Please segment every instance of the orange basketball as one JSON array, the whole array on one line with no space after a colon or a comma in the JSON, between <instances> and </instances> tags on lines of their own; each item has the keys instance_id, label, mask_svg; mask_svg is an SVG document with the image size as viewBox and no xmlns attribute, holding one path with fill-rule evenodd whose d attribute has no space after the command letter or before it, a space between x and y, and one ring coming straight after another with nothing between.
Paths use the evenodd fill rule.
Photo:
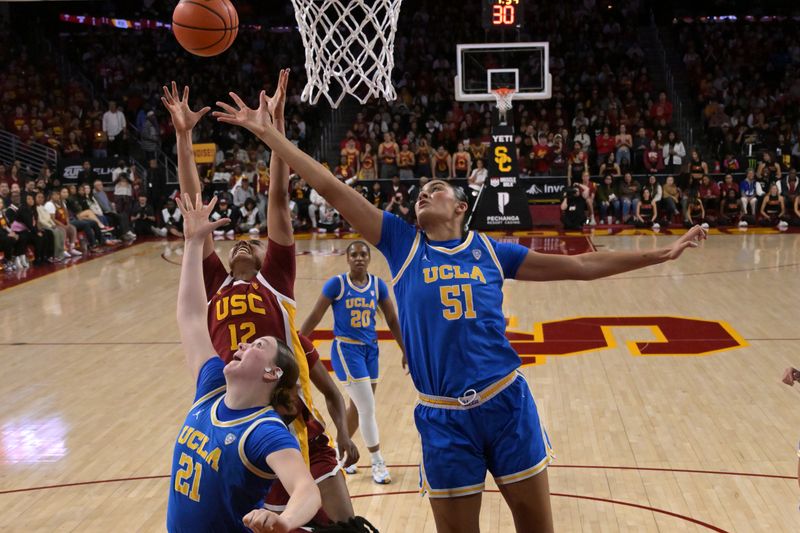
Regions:
<instances>
[{"instance_id":1,"label":"orange basketball","mask_svg":"<svg viewBox=\"0 0 800 533\"><path fill-rule=\"evenodd\" d=\"M173 32L177 40L185 50L193 54L206 57L215 56L227 50L237 36L239 23L237 11L229 0L181 0L173 11L172 26Z\"/></svg>"}]
</instances>

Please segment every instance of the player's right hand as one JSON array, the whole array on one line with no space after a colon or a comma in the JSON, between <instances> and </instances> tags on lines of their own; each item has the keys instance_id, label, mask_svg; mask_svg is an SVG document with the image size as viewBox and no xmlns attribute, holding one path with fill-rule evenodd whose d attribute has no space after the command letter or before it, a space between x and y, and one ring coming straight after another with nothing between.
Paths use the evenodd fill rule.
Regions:
<instances>
[{"instance_id":1,"label":"player's right hand","mask_svg":"<svg viewBox=\"0 0 800 533\"><path fill-rule=\"evenodd\" d=\"M269 103L264 90L259 93L259 106L255 109L249 108L237 94L229 91L229 95L233 101L236 107L224 102L219 101L215 103L224 111L215 111L211 114L220 122L231 124L246 128L258 137L262 135L266 128L272 127L273 121L269 111Z\"/></svg>"},{"instance_id":2,"label":"player's right hand","mask_svg":"<svg viewBox=\"0 0 800 533\"><path fill-rule=\"evenodd\" d=\"M266 509L256 509L247 514L243 519L245 525L256 533L288 533L290 530L288 524L277 514Z\"/></svg>"},{"instance_id":3,"label":"player's right hand","mask_svg":"<svg viewBox=\"0 0 800 533\"><path fill-rule=\"evenodd\" d=\"M337 438L337 448L340 455L346 457L344 464L345 468L357 463L360 457L360 454L356 445L347 435L343 435L339 438Z\"/></svg>"},{"instance_id":4,"label":"player's right hand","mask_svg":"<svg viewBox=\"0 0 800 533\"><path fill-rule=\"evenodd\" d=\"M164 94L160 99L170 113L176 133L184 133L192 130L197 123L211 108L207 106L195 112L189 108L189 86L184 87L182 97L178 92L176 82L171 81L171 90L166 86L162 87Z\"/></svg>"},{"instance_id":5,"label":"player's right hand","mask_svg":"<svg viewBox=\"0 0 800 533\"><path fill-rule=\"evenodd\" d=\"M230 218L221 218L215 221L208 220L217 201L217 197L215 195L207 205L203 205L201 193L197 193L194 206L192 203L190 196L184 192L182 201L180 197L176 197L176 202L183 216L184 222L183 232L186 241L198 241L203 242L206 236L210 234L216 229L230 223Z\"/></svg>"}]
</instances>

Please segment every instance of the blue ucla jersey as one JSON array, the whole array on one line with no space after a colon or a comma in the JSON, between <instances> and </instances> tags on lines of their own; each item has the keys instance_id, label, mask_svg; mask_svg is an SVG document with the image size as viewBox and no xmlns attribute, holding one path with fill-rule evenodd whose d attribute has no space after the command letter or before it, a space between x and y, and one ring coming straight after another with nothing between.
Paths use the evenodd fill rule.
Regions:
<instances>
[{"instance_id":1,"label":"blue ucla jersey","mask_svg":"<svg viewBox=\"0 0 800 533\"><path fill-rule=\"evenodd\" d=\"M388 288L383 280L368 273L368 283L362 287L357 286L351 280L348 273L344 273L333 277L326 282L322 291L323 295L331 300L334 319L334 335L345 342L354 340L366 344L373 344L377 343L376 322L376 315L379 303L388 297Z\"/></svg>"},{"instance_id":2,"label":"blue ucla jersey","mask_svg":"<svg viewBox=\"0 0 800 533\"><path fill-rule=\"evenodd\" d=\"M225 395L224 362L216 356L205 364L199 374L195 402L185 420L174 447L167 515L167 529L171 532L232 531L248 531L241 518L260 505L275 477L267 465L266 458L269 454L286 448L299 449L298 443L271 407L232 410L226 407L223 400Z\"/></svg>"},{"instance_id":3,"label":"blue ucla jersey","mask_svg":"<svg viewBox=\"0 0 800 533\"><path fill-rule=\"evenodd\" d=\"M388 261L393 276L392 283L398 307L402 335L411 375L418 392L435 396L460 397L470 389L480 390L506 376L520 366L520 359L505 336L505 318L502 311L504 278L513 278L528 252L527 248L517 244L498 243L480 233L469 232L463 241L432 242L421 232L392 214L384 213L379 248Z\"/></svg>"}]
</instances>

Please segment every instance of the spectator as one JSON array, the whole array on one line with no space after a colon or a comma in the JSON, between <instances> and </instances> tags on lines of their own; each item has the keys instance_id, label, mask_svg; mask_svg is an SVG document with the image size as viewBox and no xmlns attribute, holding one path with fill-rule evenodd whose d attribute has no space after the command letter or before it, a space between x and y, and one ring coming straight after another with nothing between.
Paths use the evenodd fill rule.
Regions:
<instances>
[{"instance_id":1,"label":"spectator","mask_svg":"<svg viewBox=\"0 0 800 533\"><path fill-rule=\"evenodd\" d=\"M635 226L638 228L643 228L652 227L657 219L658 212L655 199L651 195L651 190L645 187L642 191L641 201L637 202L633 221Z\"/></svg>"},{"instance_id":2,"label":"spectator","mask_svg":"<svg viewBox=\"0 0 800 533\"><path fill-rule=\"evenodd\" d=\"M796 227L800 227L800 195L795 197L793 208L793 212L791 224Z\"/></svg>"},{"instance_id":3,"label":"spectator","mask_svg":"<svg viewBox=\"0 0 800 533\"><path fill-rule=\"evenodd\" d=\"M700 224L706 227L709 226L705 219L705 211L701 200L698 195L697 191L689 191L686 203L686 208L684 226L689 228L696 224Z\"/></svg>"},{"instance_id":4,"label":"spectator","mask_svg":"<svg viewBox=\"0 0 800 533\"><path fill-rule=\"evenodd\" d=\"M311 189L302 178L297 178L292 183L291 197L297 207L298 222L302 226L308 227L310 220L309 212Z\"/></svg>"},{"instance_id":5,"label":"spectator","mask_svg":"<svg viewBox=\"0 0 800 533\"><path fill-rule=\"evenodd\" d=\"M233 205L240 209L247 200L252 199L255 203L256 197L254 189L250 187L249 179L244 175L233 188L231 192L232 196Z\"/></svg>"},{"instance_id":6,"label":"spectator","mask_svg":"<svg viewBox=\"0 0 800 533\"><path fill-rule=\"evenodd\" d=\"M586 220L586 201L581 194L580 187L576 184L565 189L560 207L561 211L561 220L565 230L581 230Z\"/></svg>"},{"instance_id":7,"label":"spectator","mask_svg":"<svg viewBox=\"0 0 800 533\"><path fill-rule=\"evenodd\" d=\"M720 187L720 198L726 197L729 190L733 190L735 196L738 202L739 196L739 186L734 180L732 174L726 174Z\"/></svg>"},{"instance_id":8,"label":"spectator","mask_svg":"<svg viewBox=\"0 0 800 533\"><path fill-rule=\"evenodd\" d=\"M385 197L390 199L399 192L403 195L404 199L408 200L409 196L408 189L405 185L400 182L399 176L394 175L392 178L391 183L387 189Z\"/></svg>"},{"instance_id":9,"label":"spectator","mask_svg":"<svg viewBox=\"0 0 800 533\"><path fill-rule=\"evenodd\" d=\"M689 165L688 169L689 173L689 184L688 186L689 190L699 190L700 185L703 178L709 172L707 163L703 161L698 150L693 148L690 153Z\"/></svg>"},{"instance_id":10,"label":"spectator","mask_svg":"<svg viewBox=\"0 0 800 533\"><path fill-rule=\"evenodd\" d=\"M261 218L256 203L252 198L248 198L240 209L239 226L239 231L242 233L249 233L252 235L259 235L261 231L266 230L266 224Z\"/></svg>"},{"instance_id":11,"label":"spectator","mask_svg":"<svg viewBox=\"0 0 800 533\"><path fill-rule=\"evenodd\" d=\"M387 132L383 136L384 141L380 145L378 149L378 156L381 162L380 171L380 179L388 179L398 173L397 158L399 150L398 146L392 136L392 134Z\"/></svg>"},{"instance_id":12,"label":"spectator","mask_svg":"<svg viewBox=\"0 0 800 533\"><path fill-rule=\"evenodd\" d=\"M400 192L397 192L391 196L389 202L385 203L384 210L406 221L410 221L410 217L411 209L404 195Z\"/></svg>"},{"instance_id":13,"label":"spectator","mask_svg":"<svg viewBox=\"0 0 800 533\"><path fill-rule=\"evenodd\" d=\"M633 170L636 172L643 172L646 168L646 156L649 150L654 149L658 155L657 159L662 161L661 165L663 169L663 160L656 144L651 144L651 139L648 138L644 127L640 127L633 139ZM647 170L647 172L656 172L659 170Z\"/></svg>"},{"instance_id":14,"label":"spectator","mask_svg":"<svg viewBox=\"0 0 800 533\"><path fill-rule=\"evenodd\" d=\"M676 185L674 176L668 176L662 189L662 211L666 221L668 222L676 215L680 213L678 206L681 205L681 191Z\"/></svg>"},{"instance_id":15,"label":"spectator","mask_svg":"<svg viewBox=\"0 0 800 533\"><path fill-rule=\"evenodd\" d=\"M375 157L372 151L372 147L370 144L366 144L364 150L360 158L360 179L365 180L374 180L377 178Z\"/></svg>"},{"instance_id":16,"label":"spectator","mask_svg":"<svg viewBox=\"0 0 800 533\"><path fill-rule=\"evenodd\" d=\"M749 216L755 219L759 208L759 202L761 195L759 193L755 178L754 170L752 168L747 171L744 181L743 179L739 184L741 195L742 211L744 216Z\"/></svg>"},{"instance_id":17,"label":"spectator","mask_svg":"<svg viewBox=\"0 0 800 533\"><path fill-rule=\"evenodd\" d=\"M568 156L565 150L563 142L563 136L560 134L555 134L553 144L551 147L548 173L555 176L565 176L568 172L567 162Z\"/></svg>"},{"instance_id":18,"label":"spectator","mask_svg":"<svg viewBox=\"0 0 800 533\"><path fill-rule=\"evenodd\" d=\"M602 133L597 136L595 141L597 158L597 164L601 165L608 160L609 155L613 153L616 145L614 137L611 136L609 126L603 126Z\"/></svg>"},{"instance_id":19,"label":"spectator","mask_svg":"<svg viewBox=\"0 0 800 533\"><path fill-rule=\"evenodd\" d=\"M632 136L627 131L626 125L622 124L619 128L619 132L614 139L616 151L615 154L616 159L620 166L627 168L631 166L631 151L633 144Z\"/></svg>"},{"instance_id":20,"label":"spectator","mask_svg":"<svg viewBox=\"0 0 800 533\"><path fill-rule=\"evenodd\" d=\"M777 183L773 183L770 187L768 193L764 198L761 204L759 223L763 226L769 226L773 225L786 226L788 219L786 209L785 198L780 194Z\"/></svg>"},{"instance_id":21,"label":"spectator","mask_svg":"<svg viewBox=\"0 0 800 533\"><path fill-rule=\"evenodd\" d=\"M704 175L699 186L699 195L703 204L706 218L709 216L709 212L718 210L720 198L720 191L719 187L715 181L711 180L709 176Z\"/></svg>"},{"instance_id":22,"label":"spectator","mask_svg":"<svg viewBox=\"0 0 800 533\"><path fill-rule=\"evenodd\" d=\"M34 266L40 266L47 262L53 262L54 238L52 231L41 227L38 222L34 196L26 194L22 203L16 211L15 218L12 223L12 229L21 235L26 234L26 241L33 244L35 257L34 262Z\"/></svg>"},{"instance_id":23,"label":"spectator","mask_svg":"<svg viewBox=\"0 0 800 533\"><path fill-rule=\"evenodd\" d=\"M339 230L340 220L340 214L325 200L318 210L319 217L318 224L318 231L323 232L336 232Z\"/></svg>"},{"instance_id":24,"label":"spectator","mask_svg":"<svg viewBox=\"0 0 800 533\"><path fill-rule=\"evenodd\" d=\"M372 183L372 187L367 191L366 197L368 201L381 210L385 202L383 195L383 189L380 182L376 180Z\"/></svg>"},{"instance_id":25,"label":"spectator","mask_svg":"<svg viewBox=\"0 0 800 533\"><path fill-rule=\"evenodd\" d=\"M120 172L114 180L114 203L115 211L122 220L123 217L130 228L131 214L135 206L133 191L133 187L131 183L127 172Z\"/></svg>"},{"instance_id":26,"label":"spectator","mask_svg":"<svg viewBox=\"0 0 800 533\"><path fill-rule=\"evenodd\" d=\"M61 261L72 256L65 251L66 230L61 226L57 225L55 220L45 206L45 197L42 191L36 193L35 199L36 207L36 212L38 224L43 231L48 231L52 234L53 240L53 247L52 258L56 261Z\"/></svg>"},{"instance_id":27,"label":"spectator","mask_svg":"<svg viewBox=\"0 0 800 533\"><path fill-rule=\"evenodd\" d=\"M88 184L83 184L79 190L79 197L82 206L87 206L90 211L95 214L101 225L101 230L113 232L114 235L120 239L124 237L124 233L117 223L115 226L114 222L118 222L118 218L115 213L110 213L110 216L106 216L99 204L94 197L92 193L92 187ZM107 238L105 243L110 245L119 243L119 239L111 239Z\"/></svg>"},{"instance_id":28,"label":"spectator","mask_svg":"<svg viewBox=\"0 0 800 533\"><path fill-rule=\"evenodd\" d=\"M102 121L102 130L108 138L108 148L113 156L123 155L127 155L126 137L127 139L127 125L124 113L117 108L116 102L109 100L109 109L103 114Z\"/></svg>"},{"instance_id":29,"label":"spectator","mask_svg":"<svg viewBox=\"0 0 800 533\"><path fill-rule=\"evenodd\" d=\"M146 115L146 118L140 130L140 146L144 154L145 159L150 160L155 159L157 153L160 149L161 142L160 133L160 128L154 110L149 110Z\"/></svg>"},{"instance_id":30,"label":"spectator","mask_svg":"<svg viewBox=\"0 0 800 533\"><path fill-rule=\"evenodd\" d=\"M409 150L409 146L407 142L402 143L398 158L399 176L401 180L414 180L414 170L416 165L415 158L415 154Z\"/></svg>"},{"instance_id":31,"label":"spectator","mask_svg":"<svg viewBox=\"0 0 800 533\"><path fill-rule=\"evenodd\" d=\"M320 213L320 209L326 204L326 200L315 189L311 189L309 199L308 214L311 225L312 232L319 229L318 224Z\"/></svg>"},{"instance_id":32,"label":"spectator","mask_svg":"<svg viewBox=\"0 0 800 533\"><path fill-rule=\"evenodd\" d=\"M96 173L89 160L85 160L82 164L82 167L78 174L77 180L79 185L86 183L91 183L98 178Z\"/></svg>"},{"instance_id":33,"label":"spectator","mask_svg":"<svg viewBox=\"0 0 800 533\"><path fill-rule=\"evenodd\" d=\"M800 180L798 180L797 171L793 168L788 170L788 174L781 182L781 192L787 201L787 205L791 206L794 205L794 201L800 191Z\"/></svg>"},{"instance_id":34,"label":"spectator","mask_svg":"<svg viewBox=\"0 0 800 533\"><path fill-rule=\"evenodd\" d=\"M224 237L229 238L233 238L239 221L239 210L229 205L228 199L221 195L210 217L212 221L216 221L226 217L230 222L214 231L214 237L218 239Z\"/></svg>"},{"instance_id":35,"label":"spectator","mask_svg":"<svg viewBox=\"0 0 800 533\"><path fill-rule=\"evenodd\" d=\"M94 120L92 123L91 140L92 138L92 157L97 158L104 158L108 157L108 149L109 141L108 136L101 126L100 120Z\"/></svg>"},{"instance_id":36,"label":"spectator","mask_svg":"<svg viewBox=\"0 0 800 533\"><path fill-rule=\"evenodd\" d=\"M27 240L22 236L11 228L12 222L6 217L6 205L4 199L0 196L0 249L3 253L3 265L5 271L21 270L29 267L26 256Z\"/></svg>"},{"instance_id":37,"label":"spectator","mask_svg":"<svg viewBox=\"0 0 800 533\"><path fill-rule=\"evenodd\" d=\"M720 210L719 224L729 226L738 224L743 218L742 205L734 189L728 188L722 199Z\"/></svg>"},{"instance_id":38,"label":"spectator","mask_svg":"<svg viewBox=\"0 0 800 533\"><path fill-rule=\"evenodd\" d=\"M605 221L609 225L613 223L614 219L614 213L616 209L615 202L617 198L616 194L616 190L613 183L613 176L608 174L603 177L603 181L598 187L596 194L597 203L600 209L600 213L601 221Z\"/></svg>"},{"instance_id":39,"label":"spectator","mask_svg":"<svg viewBox=\"0 0 800 533\"><path fill-rule=\"evenodd\" d=\"M642 190L644 191L645 189L650 191L650 197L654 203L658 206L662 199L663 193L663 189L655 175L650 175L647 182L644 186Z\"/></svg>"},{"instance_id":40,"label":"spectator","mask_svg":"<svg viewBox=\"0 0 800 533\"><path fill-rule=\"evenodd\" d=\"M662 154L662 150L658 148L656 140L651 139L644 151L643 158L643 167L647 173L658 173L664 171L664 162Z\"/></svg>"},{"instance_id":41,"label":"spectator","mask_svg":"<svg viewBox=\"0 0 800 533\"><path fill-rule=\"evenodd\" d=\"M115 207L108 198L102 181L98 179L93 182L93 189L91 193L93 197L100 209L102 216L108 220L110 225L116 228L118 237L127 241L135 240L136 236L130 229L130 223L127 216L121 216L116 213Z\"/></svg>"},{"instance_id":42,"label":"spectator","mask_svg":"<svg viewBox=\"0 0 800 533\"><path fill-rule=\"evenodd\" d=\"M173 198L168 198L165 203L164 207L161 212L161 217L168 235L183 238L183 226L182 213L177 207L176 203Z\"/></svg>"},{"instance_id":43,"label":"spectator","mask_svg":"<svg viewBox=\"0 0 800 533\"><path fill-rule=\"evenodd\" d=\"M453 172L452 177L463 179L468 177L471 172L472 163L470 153L466 151L463 143L458 143L456 152L453 154L452 161L452 166Z\"/></svg>"},{"instance_id":44,"label":"spectator","mask_svg":"<svg viewBox=\"0 0 800 533\"><path fill-rule=\"evenodd\" d=\"M342 157L342 165L347 166L347 176L350 177L358 175L360 169L359 166L360 161L358 148L354 138L348 138L340 153ZM352 135L352 131L347 133Z\"/></svg>"},{"instance_id":45,"label":"spectator","mask_svg":"<svg viewBox=\"0 0 800 533\"><path fill-rule=\"evenodd\" d=\"M538 138L538 142L533 145L531 153L532 163L532 169L535 176L544 176L548 175L550 171L551 155L551 148L548 144L546 134L540 133Z\"/></svg>"},{"instance_id":46,"label":"spectator","mask_svg":"<svg viewBox=\"0 0 800 533\"><path fill-rule=\"evenodd\" d=\"M614 152L607 154L607 155L605 160L600 167L599 174L602 176L606 176L608 175L617 178L622 175L621 170L619 166L616 162Z\"/></svg>"},{"instance_id":47,"label":"spectator","mask_svg":"<svg viewBox=\"0 0 800 533\"><path fill-rule=\"evenodd\" d=\"M90 219L83 219L78 217L78 213L82 211L80 204L74 200L73 195L70 195L69 187L62 187L60 194L62 203L67 209L69 223L77 229L75 230L83 233L88 242L88 251L97 251L100 245L105 244L105 237L102 232L98 223Z\"/></svg>"},{"instance_id":48,"label":"spectator","mask_svg":"<svg viewBox=\"0 0 800 533\"><path fill-rule=\"evenodd\" d=\"M632 177L631 172L626 172L622 180L619 185L617 195L618 197L615 204L615 209L620 215L621 222L625 224L630 223L632 217L636 210L637 205L639 201L639 184Z\"/></svg>"},{"instance_id":49,"label":"spectator","mask_svg":"<svg viewBox=\"0 0 800 533\"><path fill-rule=\"evenodd\" d=\"M573 151L569 156L567 162L567 184L570 185L573 183L573 179L583 175L584 172L589 172L588 158L580 142L576 141L573 145Z\"/></svg>"},{"instance_id":50,"label":"spectator","mask_svg":"<svg viewBox=\"0 0 800 533\"><path fill-rule=\"evenodd\" d=\"M55 189L50 193L50 200L45 204L45 208L50 215L56 226L62 228L65 234L65 254L71 257L77 257L83 254L75 248L78 243L76 227L69 223L69 213L62 196L61 190Z\"/></svg>"},{"instance_id":51,"label":"spectator","mask_svg":"<svg viewBox=\"0 0 800 533\"><path fill-rule=\"evenodd\" d=\"M667 99L666 93L660 92L658 97L658 101L651 106L650 111L650 117L656 124L669 124L672 120L673 106Z\"/></svg>"},{"instance_id":52,"label":"spectator","mask_svg":"<svg viewBox=\"0 0 800 533\"><path fill-rule=\"evenodd\" d=\"M135 233L140 236L145 235L156 235L160 237L167 237L167 228L156 227L156 219L154 210L151 204L149 203L146 195L142 194L138 196L138 201L131 211L131 221L133 225ZM213 213L211 219L217 220L220 217L214 218Z\"/></svg>"},{"instance_id":53,"label":"spectator","mask_svg":"<svg viewBox=\"0 0 800 533\"><path fill-rule=\"evenodd\" d=\"M416 176L421 177L428 177L433 176L433 166L431 156L431 149L426 139L425 138L421 138L418 143L415 153L416 165Z\"/></svg>"},{"instance_id":54,"label":"spectator","mask_svg":"<svg viewBox=\"0 0 800 533\"><path fill-rule=\"evenodd\" d=\"M433 160L431 162L431 173L432 177L438 179L449 180L452 175L452 160L451 156L444 146L440 144L433 156Z\"/></svg>"},{"instance_id":55,"label":"spectator","mask_svg":"<svg viewBox=\"0 0 800 533\"><path fill-rule=\"evenodd\" d=\"M764 151L762 155L762 160L759 164L756 171L756 175L761 176L770 184L773 183L779 183L782 175L780 166L777 162L772 160L772 156L770 152ZM779 186L779 192L780 190L780 184Z\"/></svg>"},{"instance_id":56,"label":"spectator","mask_svg":"<svg viewBox=\"0 0 800 533\"><path fill-rule=\"evenodd\" d=\"M669 131L667 142L664 145L662 153L665 169L667 173L674 174L680 172L683 161L686 155L685 147L674 131Z\"/></svg>"},{"instance_id":57,"label":"spectator","mask_svg":"<svg viewBox=\"0 0 800 533\"><path fill-rule=\"evenodd\" d=\"M474 208L474 205L478 195L488 175L488 170L485 168L483 160L479 159L474 163L476 163L475 167L472 171L468 179L468 186L470 190L469 200L470 206Z\"/></svg>"}]
</instances>

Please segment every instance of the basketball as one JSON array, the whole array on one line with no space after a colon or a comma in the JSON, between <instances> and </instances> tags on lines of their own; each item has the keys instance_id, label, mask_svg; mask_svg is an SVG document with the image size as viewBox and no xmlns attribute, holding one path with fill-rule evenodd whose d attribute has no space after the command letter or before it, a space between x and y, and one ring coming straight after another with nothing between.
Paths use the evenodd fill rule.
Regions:
<instances>
[{"instance_id":1,"label":"basketball","mask_svg":"<svg viewBox=\"0 0 800 533\"><path fill-rule=\"evenodd\" d=\"M197 56L208 57L219 55L229 48L237 36L239 23L237 11L229 0L181 0L174 9L172 18L173 32L177 40L184 49Z\"/></svg>"}]
</instances>

